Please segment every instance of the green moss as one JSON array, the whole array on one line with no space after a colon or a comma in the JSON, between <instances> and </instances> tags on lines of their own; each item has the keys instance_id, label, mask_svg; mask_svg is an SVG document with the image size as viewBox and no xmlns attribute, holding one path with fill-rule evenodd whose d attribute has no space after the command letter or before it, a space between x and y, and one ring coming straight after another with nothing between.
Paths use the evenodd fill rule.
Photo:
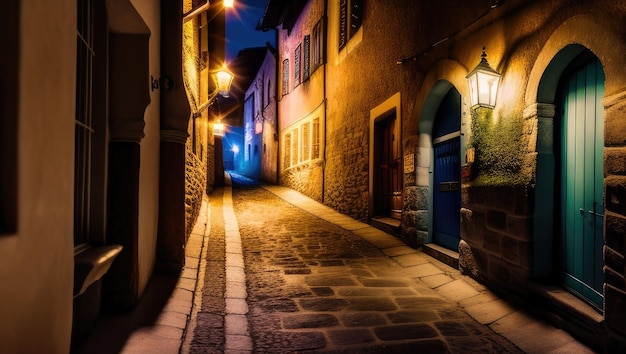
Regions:
<instances>
[{"instance_id":1,"label":"green moss","mask_svg":"<svg viewBox=\"0 0 626 354\"><path fill-rule=\"evenodd\" d=\"M472 185L522 185L530 182L532 173L524 164L524 157L526 153L527 139L523 131L524 124L522 119L513 115L503 117L494 121L492 109L478 108L472 112L472 135L469 146L475 149L475 171Z\"/></svg>"}]
</instances>

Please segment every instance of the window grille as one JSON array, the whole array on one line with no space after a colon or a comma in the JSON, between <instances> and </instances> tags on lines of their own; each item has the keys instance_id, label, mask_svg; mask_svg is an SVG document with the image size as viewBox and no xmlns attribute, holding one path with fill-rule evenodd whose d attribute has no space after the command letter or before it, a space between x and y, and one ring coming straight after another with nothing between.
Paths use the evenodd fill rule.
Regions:
<instances>
[{"instance_id":1,"label":"window grille","mask_svg":"<svg viewBox=\"0 0 626 354\"><path fill-rule=\"evenodd\" d=\"M77 1L77 42L76 85L75 132L75 172L74 195L75 200L74 209L74 244L77 245L88 241L91 195L90 191L91 171L92 164L91 159L92 142L94 131L92 124L92 87L93 59L95 55L93 47L94 29L94 8L92 0Z\"/></svg>"}]
</instances>

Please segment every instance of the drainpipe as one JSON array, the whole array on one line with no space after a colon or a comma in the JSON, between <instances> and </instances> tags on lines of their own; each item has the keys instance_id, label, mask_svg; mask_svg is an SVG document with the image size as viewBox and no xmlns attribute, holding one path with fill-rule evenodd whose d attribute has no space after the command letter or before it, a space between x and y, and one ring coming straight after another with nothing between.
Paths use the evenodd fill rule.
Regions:
<instances>
[{"instance_id":1,"label":"drainpipe","mask_svg":"<svg viewBox=\"0 0 626 354\"><path fill-rule=\"evenodd\" d=\"M324 37L322 40L322 45L324 49L322 59L324 64L323 85L324 116L324 149L322 167L322 194L321 198L322 204L324 204L325 198L325 178L326 156L327 140L328 142L326 131L327 133L327 116L328 112L327 99L327 90L326 92L327 84L327 54L328 22L328 0L324 0L324 9L323 13L324 27Z\"/></svg>"}]
</instances>

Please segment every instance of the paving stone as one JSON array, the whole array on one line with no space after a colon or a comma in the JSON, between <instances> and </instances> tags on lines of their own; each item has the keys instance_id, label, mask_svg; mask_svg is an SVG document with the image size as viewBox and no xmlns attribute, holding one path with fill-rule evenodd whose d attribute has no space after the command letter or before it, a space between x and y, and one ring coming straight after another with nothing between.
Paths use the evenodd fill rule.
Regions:
<instances>
[{"instance_id":1,"label":"paving stone","mask_svg":"<svg viewBox=\"0 0 626 354\"><path fill-rule=\"evenodd\" d=\"M407 254L394 257L393 258L393 259L404 267L408 267L413 266L429 263L428 259L421 254L419 253L414 252L414 253Z\"/></svg>"},{"instance_id":2,"label":"paving stone","mask_svg":"<svg viewBox=\"0 0 626 354\"><path fill-rule=\"evenodd\" d=\"M374 337L369 329L343 329L341 330L331 330L327 332L330 339L333 344L337 346L341 346L367 343L375 341Z\"/></svg>"},{"instance_id":3,"label":"paving stone","mask_svg":"<svg viewBox=\"0 0 626 354\"><path fill-rule=\"evenodd\" d=\"M455 321L447 321L445 322L435 322L435 326L443 336L466 336L470 335L466 326L462 323Z\"/></svg>"},{"instance_id":4,"label":"paving stone","mask_svg":"<svg viewBox=\"0 0 626 354\"><path fill-rule=\"evenodd\" d=\"M416 250L408 246L398 246L400 247L395 247L384 249L381 251L388 256L393 257L409 254L415 253L417 251Z\"/></svg>"},{"instance_id":5,"label":"paving stone","mask_svg":"<svg viewBox=\"0 0 626 354\"><path fill-rule=\"evenodd\" d=\"M346 312L339 315L341 321L345 326L350 327L376 326L380 325L387 324L387 319L379 312Z\"/></svg>"},{"instance_id":6,"label":"paving stone","mask_svg":"<svg viewBox=\"0 0 626 354\"><path fill-rule=\"evenodd\" d=\"M480 293L472 287L463 280L462 279L458 279L440 286L435 290L450 300L455 302L475 296Z\"/></svg>"},{"instance_id":7,"label":"paving stone","mask_svg":"<svg viewBox=\"0 0 626 354\"><path fill-rule=\"evenodd\" d=\"M516 312L516 308L511 305L507 302L503 300L496 300L488 302L465 307L466 312L480 323L485 324L489 324L512 313Z\"/></svg>"},{"instance_id":8,"label":"paving stone","mask_svg":"<svg viewBox=\"0 0 626 354\"><path fill-rule=\"evenodd\" d=\"M346 297L363 296L381 296L381 290L377 288L367 288L352 286L354 287L337 287L335 291L337 295Z\"/></svg>"},{"instance_id":9,"label":"paving stone","mask_svg":"<svg viewBox=\"0 0 626 354\"><path fill-rule=\"evenodd\" d=\"M313 311L340 311L346 308L350 304L347 300L341 299L315 298L313 299L300 299L299 302L300 305L303 309Z\"/></svg>"},{"instance_id":10,"label":"paving stone","mask_svg":"<svg viewBox=\"0 0 626 354\"><path fill-rule=\"evenodd\" d=\"M188 318L187 314L176 312L166 311L162 312L155 322L157 324L175 327L180 329L184 329L186 327Z\"/></svg>"},{"instance_id":11,"label":"paving stone","mask_svg":"<svg viewBox=\"0 0 626 354\"><path fill-rule=\"evenodd\" d=\"M248 335L248 323L247 319L245 315L241 315L227 314L224 319L225 327L225 333L228 335Z\"/></svg>"},{"instance_id":12,"label":"paving stone","mask_svg":"<svg viewBox=\"0 0 626 354\"><path fill-rule=\"evenodd\" d=\"M297 314L293 315L282 316L283 327L286 329L315 328L332 327L337 326L339 323L338 318L334 316L329 314Z\"/></svg>"},{"instance_id":13,"label":"paving stone","mask_svg":"<svg viewBox=\"0 0 626 354\"><path fill-rule=\"evenodd\" d=\"M304 280L307 285L312 286L338 286L357 285L356 281L351 277L328 275L313 275L307 276Z\"/></svg>"},{"instance_id":14,"label":"paving stone","mask_svg":"<svg viewBox=\"0 0 626 354\"><path fill-rule=\"evenodd\" d=\"M312 287L311 290L312 291L318 296L331 296L335 295L333 288L329 287Z\"/></svg>"},{"instance_id":15,"label":"paving stone","mask_svg":"<svg viewBox=\"0 0 626 354\"><path fill-rule=\"evenodd\" d=\"M397 324L401 323L422 322L430 322L435 320L439 320L439 317L435 311L431 310L403 310L395 312L391 313L388 313L387 316L391 322Z\"/></svg>"},{"instance_id":16,"label":"paving stone","mask_svg":"<svg viewBox=\"0 0 626 354\"><path fill-rule=\"evenodd\" d=\"M437 274L442 274L443 272L442 270L431 263L424 263L426 264L422 264L412 267L412 273L414 277L418 277L420 278L430 276Z\"/></svg>"},{"instance_id":17,"label":"paving stone","mask_svg":"<svg viewBox=\"0 0 626 354\"><path fill-rule=\"evenodd\" d=\"M396 297L395 301L398 306L403 309L416 309L418 310L429 309L446 306L450 306L451 304L440 298L436 297L412 296L408 297Z\"/></svg>"},{"instance_id":18,"label":"paving stone","mask_svg":"<svg viewBox=\"0 0 626 354\"><path fill-rule=\"evenodd\" d=\"M346 310L353 311L393 311L397 309L396 305L390 298L382 297L356 297L348 299L349 305Z\"/></svg>"},{"instance_id":19,"label":"paving stone","mask_svg":"<svg viewBox=\"0 0 626 354\"><path fill-rule=\"evenodd\" d=\"M226 313L229 314L239 314L244 315L248 313L249 309L247 304L245 300L243 299L227 299L229 298L225 299L226 309Z\"/></svg>"},{"instance_id":20,"label":"paving stone","mask_svg":"<svg viewBox=\"0 0 626 354\"><path fill-rule=\"evenodd\" d=\"M377 278L357 278L360 283L367 287L383 287L387 288L394 287L405 287L409 285L406 280L391 279Z\"/></svg>"},{"instance_id":21,"label":"paving stone","mask_svg":"<svg viewBox=\"0 0 626 354\"><path fill-rule=\"evenodd\" d=\"M374 328L374 332L379 339L384 340L396 340L417 339L438 337L438 333L434 328L427 324L419 323L415 323L411 324L404 324L383 326Z\"/></svg>"},{"instance_id":22,"label":"paving stone","mask_svg":"<svg viewBox=\"0 0 626 354\"><path fill-rule=\"evenodd\" d=\"M431 288L436 288L442 285L453 281L453 279L448 276L444 274L434 274L436 275L426 276L419 279Z\"/></svg>"}]
</instances>

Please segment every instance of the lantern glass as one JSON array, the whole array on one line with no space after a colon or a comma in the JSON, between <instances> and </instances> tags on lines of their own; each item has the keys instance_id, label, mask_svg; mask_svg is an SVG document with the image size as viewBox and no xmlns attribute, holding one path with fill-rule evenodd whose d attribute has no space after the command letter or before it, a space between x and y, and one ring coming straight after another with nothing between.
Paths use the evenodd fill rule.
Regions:
<instances>
[{"instance_id":1,"label":"lantern glass","mask_svg":"<svg viewBox=\"0 0 626 354\"><path fill-rule=\"evenodd\" d=\"M500 73L491 68L486 59L486 55L483 48L483 52L481 61L475 69L467 75L470 94L470 100L472 108L480 106L481 107L494 108L495 106L500 77Z\"/></svg>"},{"instance_id":2,"label":"lantern glass","mask_svg":"<svg viewBox=\"0 0 626 354\"><path fill-rule=\"evenodd\" d=\"M224 7L228 8L232 8L234 5L234 0L223 0L223 3Z\"/></svg>"},{"instance_id":3,"label":"lantern glass","mask_svg":"<svg viewBox=\"0 0 626 354\"><path fill-rule=\"evenodd\" d=\"M219 94L225 98L229 97L230 88L232 83L233 77L231 73L226 70L220 70L215 75L217 83L217 89Z\"/></svg>"},{"instance_id":4,"label":"lantern glass","mask_svg":"<svg viewBox=\"0 0 626 354\"><path fill-rule=\"evenodd\" d=\"M223 137L225 134L225 126L223 123L219 122L215 122L214 124L213 122L213 132L214 136L218 136Z\"/></svg>"}]
</instances>

